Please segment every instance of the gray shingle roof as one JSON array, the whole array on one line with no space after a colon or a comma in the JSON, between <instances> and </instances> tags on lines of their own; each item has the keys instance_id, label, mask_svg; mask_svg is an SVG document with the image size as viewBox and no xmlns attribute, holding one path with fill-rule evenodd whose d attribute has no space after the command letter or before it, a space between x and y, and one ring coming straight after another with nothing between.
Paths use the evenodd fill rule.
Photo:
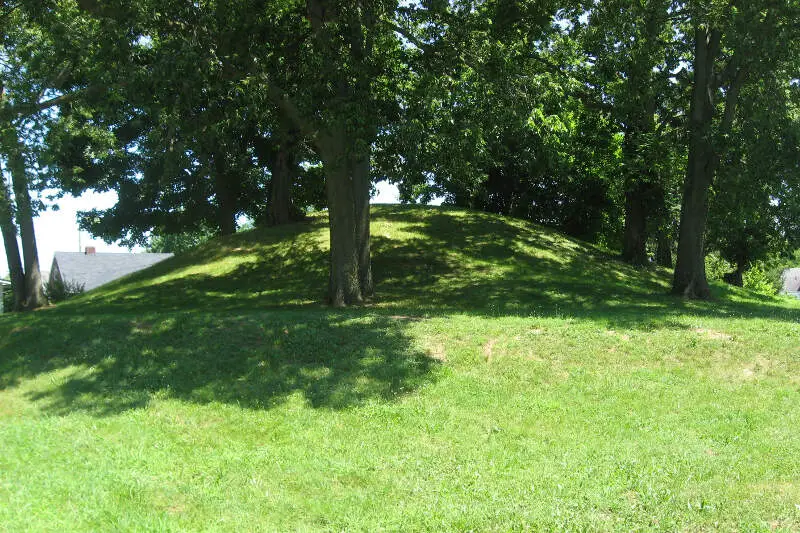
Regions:
<instances>
[{"instance_id":1,"label":"gray shingle roof","mask_svg":"<svg viewBox=\"0 0 800 533\"><path fill-rule=\"evenodd\" d=\"M151 266L173 256L173 254L151 253L105 253L87 254L79 252L56 252L53 261L52 273L60 273L62 280L82 284L87 291Z\"/></svg>"},{"instance_id":2,"label":"gray shingle roof","mask_svg":"<svg viewBox=\"0 0 800 533\"><path fill-rule=\"evenodd\" d=\"M786 269L782 274L783 292L796 292L800 291L800 268L792 268L790 269Z\"/></svg>"}]
</instances>

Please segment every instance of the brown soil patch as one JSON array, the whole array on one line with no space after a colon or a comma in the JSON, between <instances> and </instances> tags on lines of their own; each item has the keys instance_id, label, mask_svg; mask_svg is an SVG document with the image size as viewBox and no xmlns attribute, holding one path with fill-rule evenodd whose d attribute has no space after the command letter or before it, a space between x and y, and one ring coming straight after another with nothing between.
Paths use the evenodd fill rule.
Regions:
<instances>
[{"instance_id":1,"label":"brown soil patch","mask_svg":"<svg viewBox=\"0 0 800 533\"><path fill-rule=\"evenodd\" d=\"M630 341L631 337L629 335L620 333L614 330L606 330L606 335L619 338L620 339L625 342Z\"/></svg>"},{"instance_id":2,"label":"brown soil patch","mask_svg":"<svg viewBox=\"0 0 800 533\"><path fill-rule=\"evenodd\" d=\"M418 322L424 320L420 317L418 317L403 315L392 315L388 318L395 320L407 321Z\"/></svg>"},{"instance_id":3,"label":"brown soil patch","mask_svg":"<svg viewBox=\"0 0 800 533\"><path fill-rule=\"evenodd\" d=\"M483 346L483 353L486 359L487 363L491 362L493 355L493 348L496 343L496 339L491 339Z\"/></svg>"},{"instance_id":4,"label":"brown soil patch","mask_svg":"<svg viewBox=\"0 0 800 533\"><path fill-rule=\"evenodd\" d=\"M444 344L438 343L432 347L426 350L427 356L431 358L442 362L446 362L447 358L445 349Z\"/></svg>"},{"instance_id":5,"label":"brown soil patch","mask_svg":"<svg viewBox=\"0 0 800 533\"><path fill-rule=\"evenodd\" d=\"M702 328L695 328L693 331L710 339L715 340L720 340L729 341L734 340L732 336L725 333L714 330Z\"/></svg>"}]
</instances>

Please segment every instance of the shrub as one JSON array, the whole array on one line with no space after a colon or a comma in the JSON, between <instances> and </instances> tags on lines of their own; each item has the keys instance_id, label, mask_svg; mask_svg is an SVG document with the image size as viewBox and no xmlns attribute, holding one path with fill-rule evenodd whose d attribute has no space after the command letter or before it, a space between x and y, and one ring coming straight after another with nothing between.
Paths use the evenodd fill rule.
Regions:
<instances>
[{"instance_id":1,"label":"shrub","mask_svg":"<svg viewBox=\"0 0 800 533\"><path fill-rule=\"evenodd\" d=\"M84 292L85 288L84 284L68 280L64 281L59 277L44 285L44 289L47 299L52 303L57 303Z\"/></svg>"},{"instance_id":2,"label":"shrub","mask_svg":"<svg viewBox=\"0 0 800 533\"><path fill-rule=\"evenodd\" d=\"M762 262L756 262L743 274L743 287L763 294L772 295L777 293L776 287L774 282L767 271L766 265Z\"/></svg>"},{"instance_id":3,"label":"shrub","mask_svg":"<svg viewBox=\"0 0 800 533\"><path fill-rule=\"evenodd\" d=\"M3 296L3 307L2 305L3 312L9 313L13 310L14 303L14 299L13 292L11 287L7 286L8 287L4 287Z\"/></svg>"}]
</instances>

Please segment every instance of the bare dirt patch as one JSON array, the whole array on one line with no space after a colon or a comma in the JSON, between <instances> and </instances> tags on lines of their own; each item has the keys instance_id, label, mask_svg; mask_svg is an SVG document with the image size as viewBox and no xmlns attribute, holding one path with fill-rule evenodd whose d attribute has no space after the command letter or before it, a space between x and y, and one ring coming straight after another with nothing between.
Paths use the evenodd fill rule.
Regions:
<instances>
[{"instance_id":1,"label":"bare dirt patch","mask_svg":"<svg viewBox=\"0 0 800 533\"><path fill-rule=\"evenodd\" d=\"M444 346L442 343L438 343L433 346L427 349L426 352L427 356L433 359L443 362L447 361L446 351Z\"/></svg>"},{"instance_id":2,"label":"bare dirt patch","mask_svg":"<svg viewBox=\"0 0 800 533\"><path fill-rule=\"evenodd\" d=\"M405 321L418 322L423 320L423 318L419 317L403 315L393 315L389 316L389 318L394 320Z\"/></svg>"},{"instance_id":3,"label":"bare dirt patch","mask_svg":"<svg viewBox=\"0 0 800 533\"><path fill-rule=\"evenodd\" d=\"M606 330L605 334L609 336L618 338L623 341L627 342L631 339L630 335L622 333L620 333L614 330Z\"/></svg>"},{"instance_id":4,"label":"bare dirt patch","mask_svg":"<svg viewBox=\"0 0 800 533\"><path fill-rule=\"evenodd\" d=\"M764 375L769 373L773 369L775 365L774 361L762 355L757 355L753 361L745 365L742 369L742 374L746 380L754 379L760 375Z\"/></svg>"},{"instance_id":5,"label":"bare dirt patch","mask_svg":"<svg viewBox=\"0 0 800 533\"><path fill-rule=\"evenodd\" d=\"M694 328L693 331L698 334L710 339L715 340L732 341L733 337L723 332L718 331L710 329L702 328Z\"/></svg>"},{"instance_id":6,"label":"bare dirt patch","mask_svg":"<svg viewBox=\"0 0 800 533\"><path fill-rule=\"evenodd\" d=\"M493 350L496 343L498 339L490 339L483 347L483 353L487 363L491 363L493 356Z\"/></svg>"}]
</instances>

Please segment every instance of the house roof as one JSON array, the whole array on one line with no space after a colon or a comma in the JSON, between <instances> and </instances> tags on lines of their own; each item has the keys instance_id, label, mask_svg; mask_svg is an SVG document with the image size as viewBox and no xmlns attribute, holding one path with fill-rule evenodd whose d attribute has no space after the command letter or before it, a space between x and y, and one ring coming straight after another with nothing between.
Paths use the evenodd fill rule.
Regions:
<instances>
[{"instance_id":1,"label":"house roof","mask_svg":"<svg viewBox=\"0 0 800 533\"><path fill-rule=\"evenodd\" d=\"M796 292L800 291L800 268L791 268L786 270L782 273L783 291L786 292Z\"/></svg>"},{"instance_id":2,"label":"house roof","mask_svg":"<svg viewBox=\"0 0 800 533\"><path fill-rule=\"evenodd\" d=\"M79 252L56 252L54 256L52 271L59 273L62 280L80 284L88 291L122 277L144 269L173 256L173 254L165 253L99 253L87 254Z\"/></svg>"}]
</instances>

